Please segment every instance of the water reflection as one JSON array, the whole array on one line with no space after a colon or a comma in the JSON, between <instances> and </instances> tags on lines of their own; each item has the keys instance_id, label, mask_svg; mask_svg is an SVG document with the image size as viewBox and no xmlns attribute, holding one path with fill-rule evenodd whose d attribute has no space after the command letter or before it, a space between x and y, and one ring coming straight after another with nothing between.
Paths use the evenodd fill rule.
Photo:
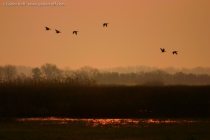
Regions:
<instances>
[{"instance_id":1,"label":"water reflection","mask_svg":"<svg viewBox=\"0 0 210 140\"><path fill-rule=\"evenodd\" d=\"M121 126L136 126L136 127L142 124L164 124L181 123L198 123L202 122L209 123L210 121L208 120L204 120L198 119L200 120L186 119L80 119L64 118L50 117L48 118L20 118L16 120L19 121L34 121L47 122L59 124L77 123L83 123L87 126L91 126L93 127L100 126L104 126L111 125L116 127Z\"/></svg>"}]
</instances>

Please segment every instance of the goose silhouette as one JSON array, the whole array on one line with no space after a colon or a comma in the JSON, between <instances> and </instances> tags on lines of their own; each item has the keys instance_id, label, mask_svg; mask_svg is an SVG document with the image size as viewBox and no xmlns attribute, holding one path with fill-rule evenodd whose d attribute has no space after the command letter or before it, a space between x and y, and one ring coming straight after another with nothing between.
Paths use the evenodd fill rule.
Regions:
<instances>
[{"instance_id":1,"label":"goose silhouette","mask_svg":"<svg viewBox=\"0 0 210 140\"><path fill-rule=\"evenodd\" d=\"M103 23L103 27L107 27L109 23Z\"/></svg>"},{"instance_id":2,"label":"goose silhouette","mask_svg":"<svg viewBox=\"0 0 210 140\"><path fill-rule=\"evenodd\" d=\"M57 34L62 32L60 32L60 31L55 29L55 30Z\"/></svg>"},{"instance_id":3,"label":"goose silhouette","mask_svg":"<svg viewBox=\"0 0 210 140\"><path fill-rule=\"evenodd\" d=\"M165 52L166 52L164 48L160 48L162 53Z\"/></svg>"},{"instance_id":4,"label":"goose silhouette","mask_svg":"<svg viewBox=\"0 0 210 140\"><path fill-rule=\"evenodd\" d=\"M171 53L178 55L178 51L174 51Z\"/></svg>"},{"instance_id":5,"label":"goose silhouette","mask_svg":"<svg viewBox=\"0 0 210 140\"><path fill-rule=\"evenodd\" d=\"M79 31L72 31L74 32L72 33L77 35L77 32Z\"/></svg>"},{"instance_id":6,"label":"goose silhouette","mask_svg":"<svg viewBox=\"0 0 210 140\"><path fill-rule=\"evenodd\" d=\"M51 30L49 27L45 27L47 31L48 30Z\"/></svg>"}]
</instances>

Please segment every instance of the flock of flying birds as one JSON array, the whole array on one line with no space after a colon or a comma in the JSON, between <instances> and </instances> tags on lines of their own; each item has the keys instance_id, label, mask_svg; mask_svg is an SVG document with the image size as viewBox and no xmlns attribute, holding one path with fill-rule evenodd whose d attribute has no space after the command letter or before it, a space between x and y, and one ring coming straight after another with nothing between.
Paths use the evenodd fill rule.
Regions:
<instances>
[{"instance_id":1,"label":"flock of flying birds","mask_svg":"<svg viewBox=\"0 0 210 140\"><path fill-rule=\"evenodd\" d=\"M107 27L109 23L103 23L103 27ZM62 32L58 31L60 30L55 29L55 30L57 34ZM74 33L73 34L77 35L78 30L77 32L76 30L72 32ZM48 27L45 27L47 31L48 30L52 30Z\"/></svg>"},{"instance_id":2,"label":"flock of flying birds","mask_svg":"<svg viewBox=\"0 0 210 140\"><path fill-rule=\"evenodd\" d=\"M164 48L160 48L162 53L166 52ZM171 53L178 55L178 51L174 51Z\"/></svg>"},{"instance_id":3,"label":"flock of flying birds","mask_svg":"<svg viewBox=\"0 0 210 140\"><path fill-rule=\"evenodd\" d=\"M107 27L109 23L103 23L103 27ZM162 53L166 52L164 48L160 48ZM178 51L174 51L171 53L178 55ZM57 34L62 32L58 31L60 30L55 29L55 30ZM77 35L78 30L77 32L76 30L72 32L74 33L73 34ZM52 30L48 27L45 27L47 31L48 30Z\"/></svg>"}]
</instances>

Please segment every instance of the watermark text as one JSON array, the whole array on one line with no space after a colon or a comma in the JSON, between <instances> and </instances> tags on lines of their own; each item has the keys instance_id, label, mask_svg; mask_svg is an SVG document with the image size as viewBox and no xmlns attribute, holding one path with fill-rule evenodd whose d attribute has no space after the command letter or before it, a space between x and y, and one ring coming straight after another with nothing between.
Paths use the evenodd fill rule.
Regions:
<instances>
[{"instance_id":1,"label":"watermark text","mask_svg":"<svg viewBox=\"0 0 210 140\"><path fill-rule=\"evenodd\" d=\"M29 3L27 2L5 2L1 4L4 6L12 6L10 7L14 6L12 7L17 6L27 6L36 7L34 6L40 7L55 6L64 6L67 4L63 3L53 2L51 3L47 2L49 3L45 2L41 2L39 3L33 2L35 3L31 2Z\"/></svg>"}]
</instances>

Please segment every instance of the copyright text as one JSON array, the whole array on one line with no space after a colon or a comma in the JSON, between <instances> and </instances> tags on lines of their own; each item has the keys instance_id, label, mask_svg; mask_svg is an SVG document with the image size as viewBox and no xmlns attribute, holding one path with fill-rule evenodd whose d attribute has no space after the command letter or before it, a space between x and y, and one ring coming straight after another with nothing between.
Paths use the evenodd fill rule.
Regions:
<instances>
[{"instance_id":1,"label":"copyright text","mask_svg":"<svg viewBox=\"0 0 210 140\"><path fill-rule=\"evenodd\" d=\"M40 7L49 6L65 6L65 3L59 3L55 2L49 3L42 2L38 3L35 3L31 2L33 3L21 2L5 2L4 1L3 6L36 6Z\"/></svg>"}]
</instances>

